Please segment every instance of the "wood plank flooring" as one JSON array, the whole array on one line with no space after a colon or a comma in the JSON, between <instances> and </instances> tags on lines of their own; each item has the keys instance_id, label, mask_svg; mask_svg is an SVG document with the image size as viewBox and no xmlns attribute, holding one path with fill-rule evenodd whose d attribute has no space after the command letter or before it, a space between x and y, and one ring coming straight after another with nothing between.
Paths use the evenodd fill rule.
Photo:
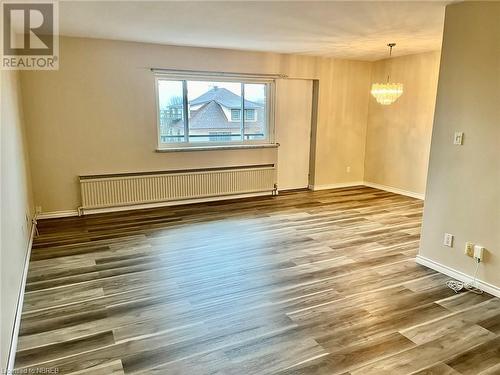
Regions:
<instances>
[{"instance_id":1,"label":"wood plank flooring","mask_svg":"<svg viewBox=\"0 0 500 375\"><path fill-rule=\"evenodd\" d=\"M500 374L500 299L468 292L456 295L444 285L446 277L414 262L418 247L423 203L418 200L366 187L355 187L316 192L304 191L259 198L41 221L38 227L40 233L34 243L27 282L16 362L17 370L56 369L61 374L321 374L358 375L381 374Z\"/></svg>"}]
</instances>

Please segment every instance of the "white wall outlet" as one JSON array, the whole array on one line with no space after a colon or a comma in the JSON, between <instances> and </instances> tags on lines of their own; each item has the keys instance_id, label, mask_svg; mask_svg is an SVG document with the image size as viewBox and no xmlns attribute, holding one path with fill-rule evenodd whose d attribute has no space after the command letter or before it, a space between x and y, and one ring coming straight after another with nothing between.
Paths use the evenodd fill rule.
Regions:
<instances>
[{"instance_id":1,"label":"white wall outlet","mask_svg":"<svg viewBox=\"0 0 500 375\"><path fill-rule=\"evenodd\" d=\"M457 145L462 145L463 143L463 137L464 133L462 132L455 132L454 135L454 144Z\"/></svg>"},{"instance_id":2,"label":"white wall outlet","mask_svg":"<svg viewBox=\"0 0 500 375\"><path fill-rule=\"evenodd\" d=\"M453 242L454 236L452 234L446 233L444 235L443 244L444 246L453 247Z\"/></svg>"},{"instance_id":3,"label":"white wall outlet","mask_svg":"<svg viewBox=\"0 0 500 375\"><path fill-rule=\"evenodd\" d=\"M464 252L464 254L470 257L473 257L474 255L474 244L470 242L466 242Z\"/></svg>"},{"instance_id":4,"label":"white wall outlet","mask_svg":"<svg viewBox=\"0 0 500 375\"><path fill-rule=\"evenodd\" d=\"M484 247L479 245L475 245L474 248L474 259L481 261L483 260L483 257L485 249Z\"/></svg>"},{"instance_id":5,"label":"white wall outlet","mask_svg":"<svg viewBox=\"0 0 500 375\"><path fill-rule=\"evenodd\" d=\"M36 214L40 214L42 211L42 207L40 206L36 206L35 208L35 212Z\"/></svg>"},{"instance_id":6,"label":"white wall outlet","mask_svg":"<svg viewBox=\"0 0 500 375\"><path fill-rule=\"evenodd\" d=\"M351 167L349 166L346 167L346 172L349 173L351 172Z\"/></svg>"}]
</instances>

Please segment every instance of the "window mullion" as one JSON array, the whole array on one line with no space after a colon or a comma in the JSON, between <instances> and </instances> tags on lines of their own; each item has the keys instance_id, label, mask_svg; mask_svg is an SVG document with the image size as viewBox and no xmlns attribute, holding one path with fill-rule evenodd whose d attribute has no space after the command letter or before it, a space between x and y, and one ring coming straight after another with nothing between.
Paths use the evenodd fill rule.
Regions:
<instances>
[{"instance_id":1,"label":"window mullion","mask_svg":"<svg viewBox=\"0 0 500 375\"><path fill-rule=\"evenodd\" d=\"M188 81L184 80L182 81L183 85L183 101L184 121L184 142L188 143L189 141L189 124L188 115L189 117L188 108L188 97L187 86L187 82Z\"/></svg>"},{"instance_id":2,"label":"window mullion","mask_svg":"<svg viewBox=\"0 0 500 375\"><path fill-rule=\"evenodd\" d=\"M241 140L244 141L244 122L245 112L244 101L245 93L244 88L244 84L242 81L241 86L241 109L240 128Z\"/></svg>"},{"instance_id":3,"label":"window mullion","mask_svg":"<svg viewBox=\"0 0 500 375\"><path fill-rule=\"evenodd\" d=\"M265 106L264 117L265 121L264 132L264 138L270 141L272 137L274 140L274 117L271 120L271 116L274 116L274 109L273 104L274 106L274 97L271 95L274 95L274 86L268 83L265 86ZM273 129L271 129L271 122L273 125ZM273 131L273 134L270 132Z\"/></svg>"}]
</instances>

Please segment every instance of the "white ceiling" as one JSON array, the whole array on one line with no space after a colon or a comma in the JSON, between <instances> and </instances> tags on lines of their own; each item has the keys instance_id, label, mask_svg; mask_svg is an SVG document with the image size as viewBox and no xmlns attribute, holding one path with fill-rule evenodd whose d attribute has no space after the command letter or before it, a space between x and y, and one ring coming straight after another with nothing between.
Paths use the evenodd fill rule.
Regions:
<instances>
[{"instance_id":1,"label":"white ceiling","mask_svg":"<svg viewBox=\"0 0 500 375\"><path fill-rule=\"evenodd\" d=\"M236 1L217 2L117 1L69 1L60 3L60 33L64 35L166 44L292 53L364 60L375 60L387 57L386 43L397 42L394 55L404 55L440 49L444 17L444 6L451 1L380 2L376 1L359 2L353 1L340 2L292 1L267 2L263 1L248 2Z\"/></svg>"}]
</instances>

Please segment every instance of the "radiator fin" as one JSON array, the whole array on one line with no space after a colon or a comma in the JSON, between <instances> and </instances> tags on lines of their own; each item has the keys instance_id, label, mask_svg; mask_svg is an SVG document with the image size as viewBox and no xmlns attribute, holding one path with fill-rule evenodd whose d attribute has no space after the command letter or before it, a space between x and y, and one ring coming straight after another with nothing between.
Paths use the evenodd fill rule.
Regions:
<instances>
[{"instance_id":1,"label":"radiator fin","mask_svg":"<svg viewBox=\"0 0 500 375\"><path fill-rule=\"evenodd\" d=\"M150 174L127 176L115 176L111 177L103 176L92 178L85 177L80 179L82 202L82 208L86 209L123 206L130 205L221 196L273 191L275 186L276 178L276 171L274 167L244 168L221 170L211 170L191 172Z\"/></svg>"}]
</instances>

